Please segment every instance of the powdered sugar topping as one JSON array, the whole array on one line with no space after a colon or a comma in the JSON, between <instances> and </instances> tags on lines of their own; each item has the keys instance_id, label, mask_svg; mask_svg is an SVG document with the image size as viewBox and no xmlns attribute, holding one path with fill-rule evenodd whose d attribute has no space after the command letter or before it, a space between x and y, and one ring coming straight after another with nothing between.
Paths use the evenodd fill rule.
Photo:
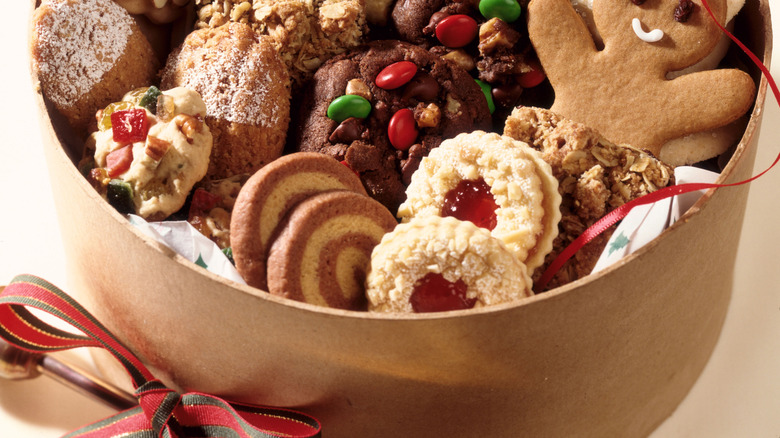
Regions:
<instances>
[{"instance_id":1,"label":"powdered sugar topping","mask_svg":"<svg viewBox=\"0 0 780 438\"><path fill-rule=\"evenodd\" d=\"M132 19L122 7L109 0L82 0L78 2L56 1L48 3L51 13L44 19L38 22L35 29L39 42L38 46L40 54L37 60L37 67L40 75L54 78L52 89L48 90L48 97L58 105L68 106L90 91L115 64L118 58L123 54L132 31Z\"/></svg>"}]
</instances>

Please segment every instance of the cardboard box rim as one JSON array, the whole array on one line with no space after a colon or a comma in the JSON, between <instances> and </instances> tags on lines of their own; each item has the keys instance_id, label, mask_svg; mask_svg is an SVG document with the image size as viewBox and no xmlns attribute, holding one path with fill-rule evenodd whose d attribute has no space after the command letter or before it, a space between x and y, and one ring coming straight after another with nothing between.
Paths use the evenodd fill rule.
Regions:
<instances>
[{"instance_id":1,"label":"cardboard box rim","mask_svg":"<svg viewBox=\"0 0 780 438\"><path fill-rule=\"evenodd\" d=\"M136 230L122 216L102 200L76 169L65 144L72 144L60 118L37 89L45 151L53 181L63 181L53 187L66 250L75 256L68 261L69 283L79 299L171 386L214 392L245 401L296 407L320 417L329 435L342 436L434 433L438 435L468 436L475 432L515 436L520 427L529 435L646 435L673 411L702 371L719 335L731 291L730 282L738 237L726 239L724 251L688 237L719 230L741 229L747 186L708 192L682 219L645 247L606 270L519 303L472 310L426 315L383 315L327 309L282 299L209 273ZM260 346L280 356L264 366L262 354L254 355L261 362L256 369L240 360L249 357L238 344L244 340L234 338L228 346L213 341L230 339L226 334L203 337L228 351L220 364L208 362L214 355L192 353L172 336L159 334L159 324L147 328L144 317L131 314L138 308L150 313L146 300L155 300L146 280L127 288L142 298L119 296L112 278L134 279L130 273L96 269L111 253L111 249L146 248L145 256L161 262L182 285L201 285L188 291L204 301L203 320L209 320L213 302L226 305L225 316L242 314L241 303L254 303L281 328ZM718 253L719 272L706 289L717 291L706 297L676 272L643 272L643 266L656 270L672 244L690 240L685 254ZM718 182L733 182L750 177L768 83L762 76L755 105L744 135ZM651 321L657 321L692 339L684 339L660 371L642 371L641 361L655 363L635 340L647 340ZM768 0L748 1L740 19L752 22L749 47L763 46L762 62L769 65L772 43ZM570 377L553 361L569 359L568 366L589 360L577 351L600 357L618 346L615 362L599 364L615 373L613 379L591 366L572 368ZM684 304L707 304L708 309L669 309L659 301L677 302L661 289L673 287ZM119 232L110 236L111 244L83 238L83 230L96 227ZM297 327L296 323L319 324L337 334L362 339L332 340L313 329ZM178 297L159 297L191 310L190 297L169 288L161 291ZM481 347L474 336L452 332L473 330L478 334L493 333L502 339ZM224 333L257 333L258 329L244 327L254 321L232 321ZM327 344L306 355L289 351L295 346L312 348L311 335ZM389 412L410 419L403 424L390 420L378 422L384 427L379 432L371 425ZM450 412L432 406L455 393L465 400L450 403ZM256 383L285 371L285 360L296 363L278 383ZM166 313L164 307L149 314L181 325L182 317ZM604 331L582 329L582 339L573 327L592 327L586 322L603 320ZM711 210L715 204L742 206L721 216ZM369 335L381 335L384 352L368 344ZM646 288L630 282L631 277L657 279ZM440 374L436 373L434 353L446 356ZM557 388L549 390L542 379L548 369ZM649 290L659 291L657 299L631 294ZM624 308L630 315L593 315ZM518 333L538 335L523 342L510 336ZM443 347L433 341L461 341L463 345ZM514 368L531 370L513 377L505 374ZM614 394L615 402L596 399L598 394ZM564 409L559 415L543 412L540 407ZM570 348L551 348L548 342L565 342ZM421 369L404 367L404 358L415 362ZM348 357L364 350L376 357ZM495 407L502 397L515 406ZM508 358L496 357L503 342ZM100 360L110 375L116 366ZM381 393L390 400L377 401L371 393ZM474 352L485 352L489 358L473 358ZM508 330L507 320L523 328ZM518 315L535 322L515 322ZM229 294L215 301L212 293ZM417 418L418 411L436 415ZM427 336L413 335L418 330L427 330ZM167 354L185 356L178 362ZM188 328L183 332L201 334L196 329ZM590 402L590 408L573 406ZM611 415L608 421L596 414Z\"/></svg>"}]
</instances>

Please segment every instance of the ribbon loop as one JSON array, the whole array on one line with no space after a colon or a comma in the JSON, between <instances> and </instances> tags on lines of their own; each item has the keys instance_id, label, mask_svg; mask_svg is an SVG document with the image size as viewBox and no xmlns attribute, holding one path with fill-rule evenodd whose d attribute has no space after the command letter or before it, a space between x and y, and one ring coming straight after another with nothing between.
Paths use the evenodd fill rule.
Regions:
<instances>
[{"instance_id":1,"label":"ribbon loop","mask_svg":"<svg viewBox=\"0 0 780 438\"><path fill-rule=\"evenodd\" d=\"M19 348L37 353L58 351L85 346L105 348L120 361L132 378L140 406L126 411L68 434L67 438L96 438L134 436L146 438L174 437L244 437L248 438L293 437L320 437L321 426L317 420L302 413L287 409L232 403L211 395L193 392L182 395L168 388L153 376L143 363L84 308L57 287L37 277L23 274L15 278L0 294L0 337ZM31 312L28 307L40 310L58 318L82 333L76 334L56 328Z\"/></svg>"}]
</instances>

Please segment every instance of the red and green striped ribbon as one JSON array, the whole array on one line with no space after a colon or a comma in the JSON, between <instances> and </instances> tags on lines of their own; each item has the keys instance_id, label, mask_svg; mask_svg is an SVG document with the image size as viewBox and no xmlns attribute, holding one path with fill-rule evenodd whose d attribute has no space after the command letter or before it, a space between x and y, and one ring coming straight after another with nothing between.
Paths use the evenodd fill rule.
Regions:
<instances>
[{"instance_id":1,"label":"red and green striped ribbon","mask_svg":"<svg viewBox=\"0 0 780 438\"><path fill-rule=\"evenodd\" d=\"M136 389L135 393L140 405L70 433L67 438L92 438L121 437L125 438L224 437L248 438L273 437L320 437L321 427L316 419L293 410L228 402L212 395L194 392L180 394L166 387L154 377L135 355L125 347L94 317L67 294L45 280L29 275L16 276L0 295L0 337L20 348L37 354L82 347L97 347L105 349L118 359L128 372ZM81 333L77 334L59 329L40 319L28 309L37 309L59 318Z\"/></svg>"}]
</instances>

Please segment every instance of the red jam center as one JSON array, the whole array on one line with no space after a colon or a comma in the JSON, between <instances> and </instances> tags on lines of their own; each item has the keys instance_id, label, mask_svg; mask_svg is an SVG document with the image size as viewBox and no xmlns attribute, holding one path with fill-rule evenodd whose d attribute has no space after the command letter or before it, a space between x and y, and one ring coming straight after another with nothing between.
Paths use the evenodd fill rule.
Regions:
<instances>
[{"instance_id":1,"label":"red jam center","mask_svg":"<svg viewBox=\"0 0 780 438\"><path fill-rule=\"evenodd\" d=\"M496 227L497 222L496 211L498 207L490 190L490 186L481 178L474 180L461 180L455 188L451 190L446 194L441 214L443 217L451 216L461 220L468 220L480 227L492 230Z\"/></svg>"},{"instance_id":2,"label":"red jam center","mask_svg":"<svg viewBox=\"0 0 780 438\"><path fill-rule=\"evenodd\" d=\"M469 309L474 307L477 298L468 299L466 295L467 287L465 283L461 280L453 283L445 279L441 274L429 273L421 279L415 285L414 290L409 300L415 313L438 312L443 311Z\"/></svg>"}]
</instances>

